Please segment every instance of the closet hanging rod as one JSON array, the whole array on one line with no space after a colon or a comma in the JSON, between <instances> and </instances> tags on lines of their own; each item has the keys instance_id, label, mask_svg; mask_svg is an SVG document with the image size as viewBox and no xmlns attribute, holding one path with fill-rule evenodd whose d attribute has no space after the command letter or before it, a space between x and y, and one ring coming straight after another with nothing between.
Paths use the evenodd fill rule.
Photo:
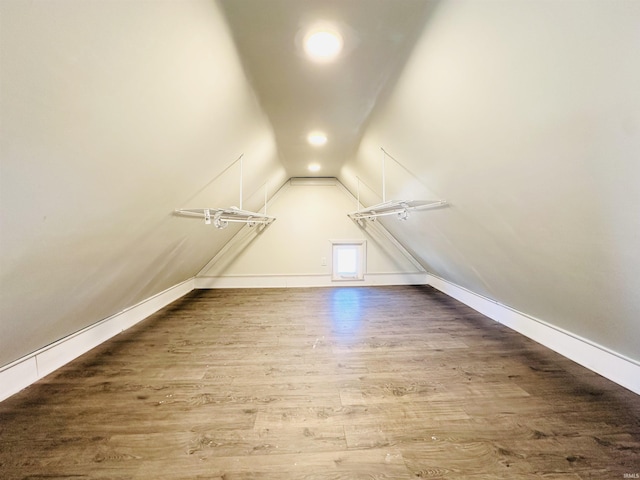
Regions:
<instances>
[{"instance_id":1,"label":"closet hanging rod","mask_svg":"<svg viewBox=\"0 0 640 480\"><path fill-rule=\"evenodd\" d=\"M397 160L386 152L384 148L380 147L383 153L382 164L382 203L374 205L364 209L360 210L360 183L364 183L369 189L373 191L370 187L357 176L357 188L356 211L348 214L349 217L356 221L363 220L375 221L377 217L392 215L396 215L403 220L407 220L409 212L419 210L424 210L444 206L448 203L444 200L386 200L386 167L385 162L387 155L412 176L420 181L421 180Z\"/></svg>"},{"instance_id":2,"label":"closet hanging rod","mask_svg":"<svg viewBox=\"0 0 640 480\"><path fill-rule=\"evenodd\" d=\"M225 171L239 161L240 165L239 202L239 207L233 206L226 208L211 208L177 209L173 211L175 215L191 217L203 218L206 224L212 224L217 228L221 229L227 227L229 223L244 223L251 227L259 224L265 226L270 224L277 218L267 215L267 198L268 182L263 183L265 188L264 201L264 213L254 212L243 209L243 158L244 154L241 154Z\"/></svg>"}]
</instances>

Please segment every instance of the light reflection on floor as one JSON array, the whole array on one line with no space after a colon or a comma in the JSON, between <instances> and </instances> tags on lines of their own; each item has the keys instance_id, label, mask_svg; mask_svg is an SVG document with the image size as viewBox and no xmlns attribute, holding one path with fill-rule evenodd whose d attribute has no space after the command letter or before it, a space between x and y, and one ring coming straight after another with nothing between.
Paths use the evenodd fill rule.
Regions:
<instances>
[{"instance_id":1,"label":"light reflection on floor","mask_svg":"<svg viewBox=\"0 0 640 480\"><path fill-rule=\"evenodd\" d=\"M362 324L361 296L363 292L360 288L346 287L333 290L331 294L331 312L332 330L337 336L338 341L342 343L350 343L357 340Z\"/></svg>"}]
</instances>

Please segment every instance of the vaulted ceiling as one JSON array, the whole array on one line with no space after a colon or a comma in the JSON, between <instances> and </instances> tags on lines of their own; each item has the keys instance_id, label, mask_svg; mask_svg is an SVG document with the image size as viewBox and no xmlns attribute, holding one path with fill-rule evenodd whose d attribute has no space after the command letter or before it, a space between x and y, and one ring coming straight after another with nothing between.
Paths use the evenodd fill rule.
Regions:
<instances>
[{"instance_id":1,"label":"vaulted ceiling","mask_svg":"<svg viewBox=\"0 0 640 480\"><path fill-rule=\"evenodd\" d=\"M404 0L400 1L378 0L221 0L221 4L247 75L274 129L280 157L290 176L338 176L342 164L355 154L366 123L376 104L393 86L415 42L435 4L432 0ZM344 42L343 50L335 60L330 62L314 62L304 53L303 40L306 33L319 25L329 26L339 32ZM319 130L327 133L328 143L321 148L310 146L306 139L308 132ZM322 169L311 174L307 168L310 163L318 163Z\"/></svg>"}]
</instances>

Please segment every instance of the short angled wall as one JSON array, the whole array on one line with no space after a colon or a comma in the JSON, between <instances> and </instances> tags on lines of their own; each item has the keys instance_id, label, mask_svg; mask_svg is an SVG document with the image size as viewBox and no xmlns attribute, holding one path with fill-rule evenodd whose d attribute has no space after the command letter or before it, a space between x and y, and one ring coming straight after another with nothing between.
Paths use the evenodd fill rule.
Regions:
<instances>
[{"instance_id":1,"label":"short angled wall","mask_svg":"<svg viewBox=\"0 0 640 480\"><path fill-rule=\"evenodd\" d=\"M285 288L308 287L335 287L358 286L405 285L422 285L426 283L426 273L420 272L410 273L388 273L366 274L364 280L344 281L332 281L331 275L316 274L302 275L259 275L213 276L195 277L195 288L200 289L223 288Z\"/></svg>"},{"instance_id":2,"label":"short angled wall","mask_svg":"<svg viewBox=\"0 0 640 480\"><path fill-rule=\"evenodd\" d=\"M571 333L553 326L542 320L530 316L482 296L431 274L427 274L427 283L442 292L456 299L492 319L516 331L579 364L640 395L640 364L619 354Z\"/></svg>"},{"instance_id":3,"label":"short angled wall","mask_svg":"<svg viewBox=\"0 0 640 480\"><path fill-rule=\"evenodd\" d=\"M119 313L98 322L90 326L26 356L0 368L0 402L23 389L107 340L143 320L159 310L185 295L194 289L194 279L191 278L135 305Z\"/></svg>"}]
</instances>

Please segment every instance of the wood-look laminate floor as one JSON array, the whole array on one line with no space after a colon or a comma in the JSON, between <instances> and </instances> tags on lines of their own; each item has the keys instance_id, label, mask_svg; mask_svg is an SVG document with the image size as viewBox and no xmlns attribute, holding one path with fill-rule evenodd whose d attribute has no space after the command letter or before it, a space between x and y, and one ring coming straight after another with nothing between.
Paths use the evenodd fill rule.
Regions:
<instances>
[{"instance_id":1,"label":"wood-look laminate floor","mask_svg":"<svg viewBox=\"0 0 640 480\"><path fill-rule=\"evenodd\" d=\"M382 287L374 288L223 290L196 291L0 405L0 478L178 479L271 480L296 479L405 479L428 478L483 479L624 479L640 474L640 397L532 342L429 287Z\"/></svg>"}]
</instances>

